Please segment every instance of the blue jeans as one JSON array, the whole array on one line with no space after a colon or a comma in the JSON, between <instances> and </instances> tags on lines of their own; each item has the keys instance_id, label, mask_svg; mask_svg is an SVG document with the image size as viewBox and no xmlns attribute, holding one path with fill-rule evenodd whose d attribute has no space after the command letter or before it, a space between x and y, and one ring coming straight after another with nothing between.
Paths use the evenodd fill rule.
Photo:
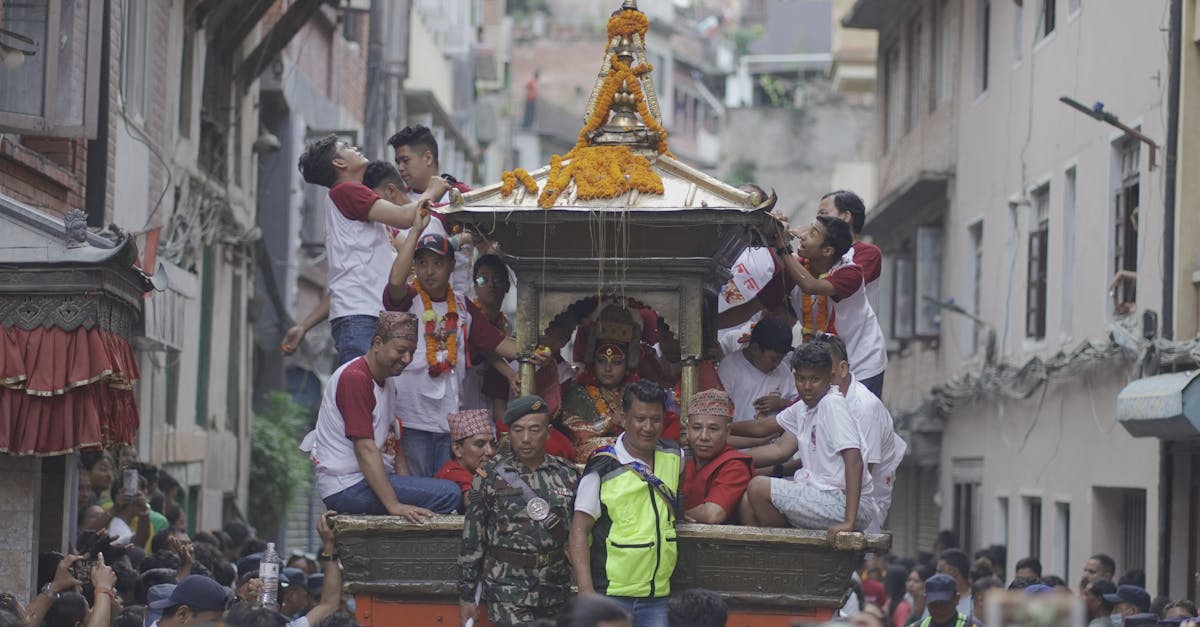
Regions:
<instances>
[{"instance_id":1,"label":"blue jeans","mask_svg":"<svg viewBox=\"0 0 1200 627\"><path fill-rule=\"evenodd\" d=\"M450 437L448 433L436 433L405 427L402 431L402 448L409 467L410 473L415 477L431 477L443 467L450 459Z\"/></svg>"},{"instance_id":2,"label":"blue jeans","mask_svg":"<svg viewBox=\"0 0 1200 627\"><path fill-rule=\"evenodd\" d=\"M440 514L455 513L462 500L462 494L458 485L451 481L422 477L411 477L392 474L388 476L397 498L403 504L423 507ZM386 515L388 513L365 479L363 481L323 499L326 506L340 513L351 514Z\"/></svg>"},{"instance_id":3,"label":"blue jeans","mask_svg":"<svg viewBox=\"0 0 1200 627\"><path fill-rule=\"evenodd\" d=\"M338 356L338 367L367 353L371 346L378 322L378 318L374 316L362 315L349 315L330 320L331 330Z\"/></svg>"},{"instance_id":4,"label":"blue jeans","mask_svg":"<svg viewBox=\"0 0 1200 627\"><path fill-rule=\"evenodd\" d=\"M622 606L631 615L633 627L667 627L668 603L669 597L651 598L642 598L609 596L608 598Z\"/></svg>"}]
</instances>

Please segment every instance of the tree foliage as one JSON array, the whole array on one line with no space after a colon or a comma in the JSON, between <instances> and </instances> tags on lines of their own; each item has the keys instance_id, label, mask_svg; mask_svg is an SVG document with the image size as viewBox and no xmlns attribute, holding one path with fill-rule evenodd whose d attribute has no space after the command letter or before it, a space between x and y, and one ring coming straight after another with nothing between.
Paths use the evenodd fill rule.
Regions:
<instances>
[{"instance_id":1,"label":"tree foliage","mask_svg":"<svg viewBox=\"0 0 1200 627\"><path fill-rule=\"evenodd\" d=\"M274 538L280 531L299 486L307 483L311 475L311 463L298 447L311 421L311 417L304 407L294 402L287 393L275 392L268 395L264 412L254 414L251 427L251 459L248 513L250 521L262 537Z\"/></svg>"}]
</instances>

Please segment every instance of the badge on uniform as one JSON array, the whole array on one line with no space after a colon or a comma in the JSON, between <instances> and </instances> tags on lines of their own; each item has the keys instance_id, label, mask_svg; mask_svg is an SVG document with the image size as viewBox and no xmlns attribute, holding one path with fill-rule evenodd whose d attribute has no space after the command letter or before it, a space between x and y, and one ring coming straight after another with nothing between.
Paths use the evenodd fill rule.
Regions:
<instances>
[{"instance_id":1,"label":"badge on uniform","mask_svg":"<svg viewBox=\"0 0 1200 627\"><path fill-rule=\"evenodd\" d=\"M535 521L543 521L550 515L550 506L547 501L539 497L536 497L529 500L526 507L527 514Z\"/></svg>"}]
</instances>

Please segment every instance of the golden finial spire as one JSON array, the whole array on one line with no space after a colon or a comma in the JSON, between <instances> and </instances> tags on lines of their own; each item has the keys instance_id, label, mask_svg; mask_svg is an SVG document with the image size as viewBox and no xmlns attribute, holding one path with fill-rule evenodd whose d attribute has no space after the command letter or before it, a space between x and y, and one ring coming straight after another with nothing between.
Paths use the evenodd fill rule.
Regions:
<instances>
[{"instance_id":1,"label":"golden finial spire","mask_svg":"<svg viewBox=\"0 0 1200 627\"><path fill-rule=\"evenodd\" d=\"M638 8L636 0L624 0L622 6L622 10L638 10Z\"/></svg>"}]
</instances>

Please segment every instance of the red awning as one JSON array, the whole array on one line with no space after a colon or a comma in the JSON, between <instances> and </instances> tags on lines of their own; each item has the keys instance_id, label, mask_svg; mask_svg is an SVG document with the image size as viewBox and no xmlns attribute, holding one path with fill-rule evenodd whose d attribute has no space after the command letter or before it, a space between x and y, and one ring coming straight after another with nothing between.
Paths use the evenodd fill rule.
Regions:
<instances>
[{"instance_id":1,"label":"red awning","mask_svg":"<svg viewBox=\"0 0 1200 627\"><path fill-rule=\"evenodd\" d=\"M140 422L133 389L139 374L132 346L122 337L97 327L90 330L80 327L71 331L40 327L28 331L20 328L0 327L0 453L50 455L111 443L132 443Z\"/></svg>"}]
</instances>

